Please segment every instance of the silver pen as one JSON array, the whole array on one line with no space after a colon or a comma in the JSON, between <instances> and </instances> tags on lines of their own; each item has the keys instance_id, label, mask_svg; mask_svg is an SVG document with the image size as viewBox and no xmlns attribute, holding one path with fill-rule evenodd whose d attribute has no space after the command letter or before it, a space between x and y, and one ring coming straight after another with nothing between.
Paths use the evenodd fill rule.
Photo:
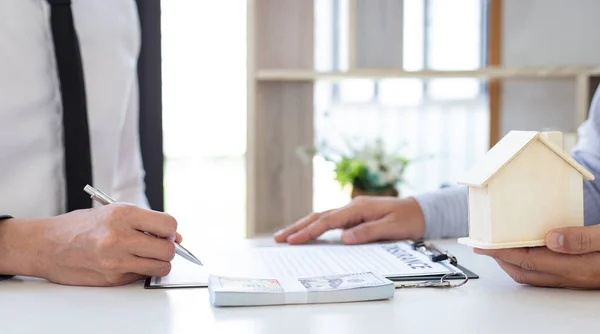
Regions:
<instances>
[{"instance_id":1,"label":"silver pen","mask_svg":"<svg viewBox=\"0 0 600 334\"><path fill-rule=\"evenodd\" d=\"M90 195L92 199L101 204L104 205L115 203L115 201L108 195L100 190L93 187L89 185L85 185L84 191ZM192 253L179 244L175 242L176 253L186 259L198 265L202 265L201 261L195 257ZM143 233L153 236L157 237L156 236L148 232Z\"/></svg>"}]
</instances>

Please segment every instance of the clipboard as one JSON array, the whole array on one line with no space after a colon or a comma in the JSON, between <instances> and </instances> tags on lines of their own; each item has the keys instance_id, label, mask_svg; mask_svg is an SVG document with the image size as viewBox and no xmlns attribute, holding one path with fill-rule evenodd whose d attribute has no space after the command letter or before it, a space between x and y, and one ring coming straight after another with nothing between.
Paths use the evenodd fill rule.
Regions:
<instances>
[{"instance_id":1,"label":"clipboard","mask_svg":"<svg viewBox=\"0 0 600 334\"><path fill-rule=\"evenodd\" d=\"M430 261L437 263L445 261L462 271L464 275L450 276L444 277L444 275L421 275L417 276L387 277L389 279L395 282L418 281L429 281L442 279L449 280L479 279L479 275L459 264L457 257L444 250L440 249L433 244L420 240L413 243L412 246L413 250L417 251L429 257Z\"/></svg>"},{"instance_id":2,"label":"clipboard","mask_svg":"<svg viewBox=\"0 0 600 334\"><path fill-rule=\"evenodd\" d=\"M171 289L194 288L208 288L208 282L189 283L175 284L162 284L160 278L152 277L147 277L144 282L144 289Z\"/></svg>"},{"instance_id":3,"label":"clipboard","mask_svg":"<svg viewBox=\"0 0 600 334\"><path fill-rule=\"evenodd\" d=\"M385 277L394 282L422 282L431 283L435 281L440 282L444 282L461 280L465 282L471 279L479 279L478 275L458 263L458 259L450 253L422 240L416 242L406 240L402 241L397 241L383 242L375 243L381 245L399 243L404 243L406 248L419 253L430 261L449 270L444 273L433 273L429 274L421 273L417 275L412 275L396 276L386 275ZM144 289L161 289L184 288L206 288L208 285L208 274L205 282L200 279L196 281L189 281L169 282L169 280L164 280L159 277L149 277L145 280ZM404 283L397 283L398 286ZM459 283L460 286L465 283Z\"/></svg>"}]
</instances>

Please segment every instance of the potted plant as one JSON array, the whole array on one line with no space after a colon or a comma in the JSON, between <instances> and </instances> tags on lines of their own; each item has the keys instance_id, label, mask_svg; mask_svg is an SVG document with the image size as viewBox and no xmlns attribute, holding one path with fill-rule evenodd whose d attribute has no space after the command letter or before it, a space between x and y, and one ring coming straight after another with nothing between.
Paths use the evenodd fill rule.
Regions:
<instances>
[{"instance_id":1,"label":"potted plant","mask_svg":"<svg viewBox=\"0 0 600 334\"><path fill-rule=\"evenodd\" d=\"M300 152L305 160L314 156L320 156L329 161L335 163L335 180L343 187L350 185L352 188L351 197L354 198L358 196L392 196L396 197L400 195L397 187L404 182L404 172L410 160L401 154L386 152L385 148L381 140L377 140L372 144L367 144L357 148L356 145L350 145L348 149L343 151L333 149L324 142L316 147L309 149L302 149Z\"/></svg>"}]
</instances>

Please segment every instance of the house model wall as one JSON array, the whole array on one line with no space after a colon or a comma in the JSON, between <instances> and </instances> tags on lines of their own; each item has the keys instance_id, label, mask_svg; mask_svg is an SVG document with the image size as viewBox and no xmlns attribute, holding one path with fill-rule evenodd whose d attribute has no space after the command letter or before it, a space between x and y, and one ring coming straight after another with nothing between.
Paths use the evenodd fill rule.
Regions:
<instances>
[{"instance_id":1,"label":"house model wall","mask_svg":"<svg viewBox=\"0 0 600 334\"><path fill-rule=\"evenodd\" d=\"M468 186L469 224L469 237L459 239L460 243L479 248L505 248L541 246L545 244L545 235L549 230L561 227L583 225L583 180L593 180L594 176L562 150L562 134L558 132L511 131L500 141L471 169L458 182Z\"/></svg>"}]
</instances>

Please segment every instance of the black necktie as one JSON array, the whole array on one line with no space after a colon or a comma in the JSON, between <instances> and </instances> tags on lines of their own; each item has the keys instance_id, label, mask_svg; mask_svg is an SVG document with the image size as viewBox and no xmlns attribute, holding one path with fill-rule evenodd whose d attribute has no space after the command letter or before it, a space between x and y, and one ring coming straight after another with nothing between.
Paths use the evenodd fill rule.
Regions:
<instances>
[{"instance_id":1,"label":"black necktie","mask_svg":"<svg viewBox=\"0 0 600 334\"><path fill-rule=\"evenodd\" d=\"M51 26L58 69L63 110L63 124L67 201L67 212L92 207L92 200L83 190L86 184L92 184L92 169L86 98L83 69L79 43L75 28L71 6L71 0L48 0L51 6Z\"/></svg>"}]
</instances>

